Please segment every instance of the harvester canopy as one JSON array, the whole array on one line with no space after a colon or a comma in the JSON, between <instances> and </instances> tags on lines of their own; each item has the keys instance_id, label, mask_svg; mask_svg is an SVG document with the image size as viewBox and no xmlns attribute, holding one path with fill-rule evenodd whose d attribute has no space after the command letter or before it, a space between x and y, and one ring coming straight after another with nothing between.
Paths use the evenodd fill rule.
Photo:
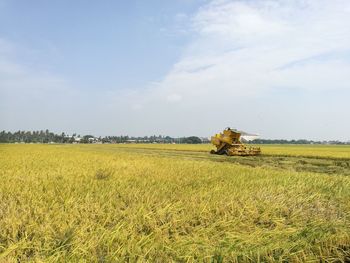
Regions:
<instances>
[{"instance_id":1,"label":"harvester canopy","mask_svg":"<svg viewBox=\"0 0 350 263\"><path fill-rule=\"evenodd\" d=\"M230 128L226 128L223 132L211 137L211 143L215 146L217 150L212 150L211 153L214 154L233 156L251 156L258 155L262 152L259 147L245 146L240 140L242 132Z\"/></svg>"}]
</instances>

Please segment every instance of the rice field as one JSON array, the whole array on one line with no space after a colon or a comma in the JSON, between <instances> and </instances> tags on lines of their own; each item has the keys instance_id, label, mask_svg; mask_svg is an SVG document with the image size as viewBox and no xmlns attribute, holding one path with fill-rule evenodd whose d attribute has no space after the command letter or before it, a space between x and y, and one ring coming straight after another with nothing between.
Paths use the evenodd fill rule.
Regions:
<instances>
[{"instance_id":1,"label":"rice field","mask_svg":"<svg viewBox=\"0 0 350 263\"><path fill-rule=\"evenodd\" d=\"M207 145L18 145L0 144L0 262L349 262L350 255L350 146L262 146L264 155L259 157L227 157L207 154L211 147Z\"/></svg>"},{"instance_id":2,"label":"rice field","mask_svg":"<svg viewBox=\"0 0 350 263\"><path fill-rule=\"evenodd\" d=\"M343 158L350 159L350 145L253 145L255 146L262 147L264 155L279 155L303 157L322 157L339 158ZM187 144L123 144L119 145L113 145L114 147L123 148L121 147L129 148L163 150L185 151L204 152L208 152L212 149L214 149L212 145L208 144L195 145Z\"/></svg>"}]
</instances>

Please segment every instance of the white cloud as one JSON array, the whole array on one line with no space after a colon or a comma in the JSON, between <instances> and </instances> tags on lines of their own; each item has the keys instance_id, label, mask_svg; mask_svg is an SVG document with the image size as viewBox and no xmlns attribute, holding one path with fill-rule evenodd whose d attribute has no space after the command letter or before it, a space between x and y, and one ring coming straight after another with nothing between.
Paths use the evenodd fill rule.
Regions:
<instances>
[{"instance_id":1,"label":"white cloud","mask_svg":"<svg viewBox=\"0 0 350 263\"><path fill-rule=\"evenodd\" d=\"M171 95L167 96L167 100L171 102L177 102L182 100L182 96L178 94L169 94Z\"/></svg>"},{"instance_id":2,"label":"white cloud","mask_svg":"<svg viewBox=\"0 0 350 263\"><path fill-rule=\"evenodd\" d=\"M43 91L53 91L57 90L62 91L67 87L67 84L63 78L44 69L39 69L35 67L31 67L30 64L26 65L26 63L18 61L19 60L15 58L22 53L19 47L14 44L4 39L0 39L0 92L15 93L19 95L23 92L27 91L30 93L39 93Z\"/></svg>"},{"instance_id":3,"label":"white cloud","mask_svg":"<svg viewBox=\"0 0 350 263\"><path fill-rule=\"evenodd\" d=\"M84 95L71 88L66 79L41 69L32 69L11 58L11 54L16 52L14 45L0 39L0 117L8 123L7 127L19 127L15 122L28 123L20 127L32 129L55 127L59 130L91 132L97 134L123 134L136 135L155 134L208 136L227 126L231 126L267 137L282 138L336 139L349 140L350 124L346 120L350 111L350 73L350 1L344 0L215 0L201 7L193 16L178 15L175 19L179 24L174 27L175 34L191 35L189 43L184 47L182 55L167 74L159 81L143 89L112 92L87 91Z\"/></svg>"},{"instance_id":4,"label":"white cloud","mask_svg":"<svg viewBox=\"0 0 350 263\"><path fill-rule=\"evenodd\" d=\"M53 127L60 131L59 125L62 119L68 120L73 105L72 102L73 97L78 93L72 89L65 78L57 74L51 72L45 69L45 65L40 69L17 58L24 52L20 47L9 41L4 39L0 39L0 129L12 130L17 129L25 129L29 130L42 129ZM56 121L57 125L53 125Z\"/></svg>"},{"instance_id":5,"label":"white cloud","mask_svg":"<svg viewBox=\"0 0 350 263\"><path fill-rule=\"evenodd\" d=\"M229 125L235 125L253 132L259 132L266 137L345 138L350 132L350 127L340 121L345 117L344 106L340 107L336 100L350 94L349 90L350 76L350 14L349 10L350 2L346 0L327 1L323 0L257 1L230 1L216 0L202 7L192 18L189 27L193 36L191 41L185 49L183 55L168 74L156 85L146 91L134 96L134 100L142 102L144 114L151 114L162 123L161 129L165 133L193 133L205 135ZM331 131L327 133L319 131L326 125L325 117L334 118L334 113L339 117L338 127L342 126L343 132ZM322 108L325 101L334 108L332 115L322 112ZM330 102L326 99L329 92L340 94ZM169 101L178 101L170 106ZM281 94L276 98L275 93ZM345 110L350 111L349 105Z\"/></svg>"}]
</instances>

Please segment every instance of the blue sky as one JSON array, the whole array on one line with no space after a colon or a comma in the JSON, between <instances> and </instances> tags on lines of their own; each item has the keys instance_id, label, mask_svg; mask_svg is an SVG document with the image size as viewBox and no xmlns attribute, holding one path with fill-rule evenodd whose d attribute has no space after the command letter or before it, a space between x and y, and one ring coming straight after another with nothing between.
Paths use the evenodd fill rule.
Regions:
<instances>
[{"instance_id":1,"label":"blue sky","mask_svg":"<svg viewBox=\"0 0 350 263\"><path fill-rule=\"evenodd\" d=\"M208 136L227 126L258 133L265 138L293 138L350 140L350 122L346 121L350 112L350 2L346 0L291 0L285 1L275 0L237 1L223 0L124 1L21 1L0 0L0 130L29 130L48 129L58 132L104 135L141 135L164 134L174 136L198 135Z\"/></svg>"},{"instance_id":2,"label":"blue sky","mask_svg":"<svg viewBox=\"0 0 350 263\"><path fill-rule=\"evenodd\" d=\"M179 15L194 12L203 1L188 1L184 0L176 1L143 1L92 1L88 3L84 1L3 1L1 5L0 28L0 34L6 40L19 48L14 55L16 61L38 69L49 70L67 77L77 85L89 89L104 88L108 89L116 85L128 88L136 88L165 74L176 61L181 51L181 47L186 43L188 36L176 34L170 31L175 30Z\"/></svg>"}]
</instances>

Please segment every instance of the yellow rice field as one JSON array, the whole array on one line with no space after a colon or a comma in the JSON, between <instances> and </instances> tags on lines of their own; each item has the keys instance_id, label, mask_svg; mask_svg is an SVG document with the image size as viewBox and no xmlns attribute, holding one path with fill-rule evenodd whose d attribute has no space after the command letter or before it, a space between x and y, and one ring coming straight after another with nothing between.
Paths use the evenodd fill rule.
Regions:
<instances>
[{"instance_id":1,"label":"yellow rice field","mask_svg":"<svg viewBox=\"0 0 350 263\"><path fill-rule=\"evenodd\" d=\"M267 159L259 159L259 165L252 166L258 159L243 159L208 155L209 145L20 145L0 144L0 262L257 262L345 262L350 259L350 178L347 174L350 169L350 148L339 146L262 146ZM294 169L296 163L300 169ZM275 162L279 157L280 163ZM303 159L298 157L309 156Z\"/></svg>"},{"instance_id":2,"label":"yellow rice field","mask_svg":"<svg viewBox=\"0 0 350 263\"><path fill-rule=\"evenodd\" d=\"M253 145L256 146L261 147L263 154L268 155L276 155L299 156L323 157L340 158L350 158L350 145L285 145ZM193 151L208 152L212 149L214 149L212 145L208 144L195 145L187 144L122 144L118 145L112 145L112 147L117 147L136 148L153 149L166 150L189 151Z\"/></svg>"}]
</instances>

